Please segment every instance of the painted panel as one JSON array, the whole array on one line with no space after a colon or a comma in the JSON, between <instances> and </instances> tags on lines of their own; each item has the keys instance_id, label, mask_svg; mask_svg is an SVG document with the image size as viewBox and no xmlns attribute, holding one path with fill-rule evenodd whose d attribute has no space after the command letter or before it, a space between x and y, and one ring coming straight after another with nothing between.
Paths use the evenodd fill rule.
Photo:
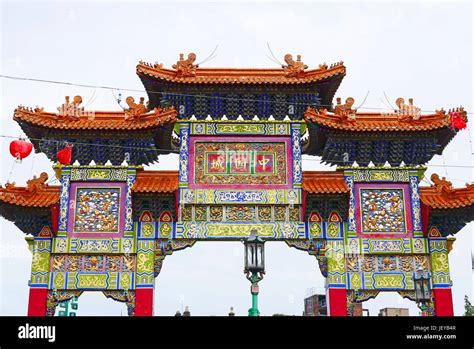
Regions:
<instances>
[{"instance_id":1,"label":"painted panel","mask_svg":"<svg viewBox=\"0 0 474 349\"><path fill-rule=\"evenodd\" d=\"M126 183L120 182L90 183L78 182L71 183L68 229L68 237L123 237L125 215L125 195Z\"/></svg>"},{"instance_id":2,"label":"painted panel","mask_svg":"<svg viewBox=\"0 0 474 349\"><path fill-rule=\"evenodd\" d=\"M301 204L302 200L302 194L301 189L292 189L288 190L282 189L254 189L239 190L229 189L179 189L179 202L185 204L295 204L293 205Z\"/></svg>"},{"instance_id":3,"label":"painted panel","mask_svg":"<svg viewBox=\"0 0 474 349\"><path fill-rule=\"evenodd\" d=\"M258 137L254 138L238 137L218 137L211 140L206 137L191 137L190 146L190 179L188 187L193 189L212 188L253 188L288 189L292 187L293 177L292 154L291 139L287 137Z\"/></svg>"},{"instance_id":4,"label":"painted panel","mask_svg":"<svg viewBox=\"0 0 474 349\"><path fill-rule=\"evenodd\" d=\"M67 289L72 290L76 289L87 290L101 290L130 289L135 289L135 275L131 272L112 272L94 273L72 272L52 272L49 284L49 289Z\"/></svg>"},{"instance_id":5,"label":"painted panel","mask_svg":"<svg viewBox=\"0 0 474 349\"><path fill-rule=\"evenodd\" d=\"M230 122L214 121L210 122L195 122L191 123L191 134L195 135L263 135L276 136L289 135L290 131L290 123L274 122L270 122L268 121L259 123L258 121L246 122L239 123L234 121Z\"/></svg>"},{"instance_id":6,"label":"painted panel","mask_svg":"<svg viewBox=\"0 0 474 349\"><path fill-rule=\"evenodd\" d=\"M359 290L357 289L376 290L401 290L412 289L414 288L413 277L413 273L395 272L389 272L385 273L377 272L369 272L355 273L349 272L347 275L347 289L352 289Z\"/></svg>"},{"instance_id":7,"label":"painted panel","mask_svg":"<svg viewBox=\"0 0 474 349\"><path fill-rule=\"evenodd\" d=\"M383 239L379 238L347 238L346 243L346 247L347 253L352 253L389 254L423 254L428 253L428 243L426 238L401 238L391 239L387 238Z\"/></svg>"},{"instance_id":8,"label":"painted panel","mask_svg":"<svg viewBox=\"0 0 474 349\"><path fill-rule=\"evenodd\" d=\"M93 254L102 253L134 253L135 249L134 238L72 238L58 237L54 238L53 247L53 253L95 253Z\"/></svg>"},{"instance_id":9,"label":"painted panel","mask_svg":"<svg viewBox=\"0 0 474 349\"><path fill-rule=\"evenodd\" d=\"M408 184L383 183L383 184L364 184L355 183L356 224L358 236L373 237L410 237L412 233L411 207L410 203L409 188Z\"/></svg>"},{"instance_id":10,"label":"painted panel","mask_svg":"<svg viewBox=\"0 0 474 349\"><path fill-rule=\"evenodd\" d=\"M206 239L210 238L221 239L239 239L250 236L252 229L257 230L258 235L265 239L302 239L306 238L305 233L305 225L301 222L286 222L264 223L223 223L201 222L179 222L176 226L176 231L175 238L198 239Z\"/></svg>"}]
</instances>

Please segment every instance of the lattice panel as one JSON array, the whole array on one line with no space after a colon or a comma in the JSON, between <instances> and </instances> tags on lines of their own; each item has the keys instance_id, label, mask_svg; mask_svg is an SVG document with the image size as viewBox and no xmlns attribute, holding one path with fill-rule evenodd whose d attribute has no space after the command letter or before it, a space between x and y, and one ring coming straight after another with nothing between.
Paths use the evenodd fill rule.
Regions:
<instances>
[{"instance_id":1,"label":"lattice panel","mask_svg":"<svg viewBox=\"0 0 474 349\"><path fill-rule=\"evenodd\" d=\"M133 220L138 221L143 211L148 211L152 214L153 220L158 221L161 214L165 211L170 212L174 220L176 215L175 199L175 195L155 195L148 194L144 195L135 195L133 202Z\"/></svg>"},{"instance_id":2,"label":"lattice panel","mask_svg":"<svg viewBox=\"0 0 474 349\"><path fill-rule=\"evenodd\" d=\"M341 216L343 221L346 221L348 217L348 203L347 196L343 195L319 195L314 196L312 195L308 195L306 201L306 205L305 220L308 220L312 212L317 212L322 217L323 221L327 221L332 212L337 212Z\"/></svg>"}]
</instances>

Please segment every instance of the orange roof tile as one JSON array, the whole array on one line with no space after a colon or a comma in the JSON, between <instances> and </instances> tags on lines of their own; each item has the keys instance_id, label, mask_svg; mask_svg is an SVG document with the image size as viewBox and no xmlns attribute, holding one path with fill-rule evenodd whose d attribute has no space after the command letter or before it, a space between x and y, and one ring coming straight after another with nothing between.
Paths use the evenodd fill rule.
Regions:
<instances>
[{"instance_id":1,"label":"orange roof tile","mask_svg":"<svg viewBox=\"0 0 474 349\"><path fill-rule=\"evenodd\" d=\"M449 191L443 191L435 186L429 187L420 187L421 199L422 203L434 209L452 209L470 206L474 204L474 185L470 184L463 188L450 189Z\"/></svg>"},{"instance_id":2,"label":"orange roof tile","mask_svg":"<svg viewBox=\"0 0 474 349\"><path fill-rule=\"evenodd\" d=\"M393 112L389 113L367 113L369 112L359 113L353 110L352 119L335 114L324 109L320 109L316 110L309 107L305 114L305 121L312 122L335 129L359 132L394 131L426 131L444 128L451 128L451 123L448 114L444 111L437 111L436 113L428 115L421 115L417 121L412 118L400 118L398 114Z\"/></svg>"},{"instance_id":3,"label":"orange roof tile","mask_svg":"<svg viewBox=\"0 0 474 349\"><path fill-rule=\"evenodd\" d=\"M58 129L81 130L138 130L161 126L167 124L174 123L177 117L177 113L175 109L170 109L163 111L154 111L146 113L137 118L133 118L125 119L126 112L122 111L114 111L110 112L102 111L84 112L84 114L76 118L68 116L62 117L57 113L44 112L41 108L37 108L33 109L20 106L14 111L14 120L48 128Z\"/></svg>"},{"instance_id":4,"label":"orange roof tile","mask_svg":"<svg viewBox=\"0 0 474 349\"><path fill-rule=\"evenodd\" d=\"M178 171L139 171L133 188L133 192L138 193L172 193L178 190Z\"/></svg>"},{"instance_id":5,"label":"orange roof tile","mask_svg":"<svg viewBox=\"0 0 474 349\"><path fill-rule=\"evenodd\" d=\"M260 69L254 68L194 68L194 74L190 76L178 74L178 70L165 68L160 65L141 62L137 65L137 75L144 75L171 82L189 84L304 84L324 80L336 76L344 76L346 73L346 68L342 62L329 66L321 65L319 69L306 70L302 71L296 76L288 76L288 73L282 68L264 68Z\"/></svg>"},{"instance_id":6,"label":"orange roof tile","mask_svg":"<svg viewBox=\"0 0 474 349\"><path fill-rule=\"evenodd\" d=\"M349 190L344 180L343 172L339 171L303 171L303 181L302 186L305 191L311 194L329 194L348 193Z\"/></svg>"},{"instance_id":7,"label":"orange roof tile","mask_svg":"<svg viewBox=\"0 0 474 349\"><path fill-rule=\"evenodd\" d=\"M0 202L6 203L18 206L37 207L49 207L53 205L59 201L59 186L45 186L45 188L39 190L31 191L24 187L14 187L0 188Z\"/></svg>"},{"instance_id":8,"label":"orange roof tile","mask_svg":"<svg viewBox=\"0 0 474 349\"><path fill-rule=\"evenodd\" d=\"M7 184L4 189L0 187L0 202L6 203L19 206L38 207L49 207L56 203L59 199L59 186L49 186L45 183L48 179L48 174L44 172L38 177L34 176L33 178L27 181L26 187L16 187L14 183Z\"/></svg>"}]
</instances>

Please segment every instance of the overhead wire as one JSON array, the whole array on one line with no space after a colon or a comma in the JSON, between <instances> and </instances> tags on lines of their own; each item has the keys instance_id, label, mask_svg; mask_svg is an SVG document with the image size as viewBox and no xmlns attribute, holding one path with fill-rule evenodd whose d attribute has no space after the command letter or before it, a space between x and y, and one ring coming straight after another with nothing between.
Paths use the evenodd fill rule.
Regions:
<instances>
[{"instance_id":1,"label":"overhead wire","mask_svg":"<svg viewBox=\"0 0 474 349\"><path fill-rule=\"evenodd\" d=\"M275 100L273 101L249 98L232 97L208 95L209 94L198 94L182 93L159 90L137 89L116 87L101 85L97 85L77 83L63 81L22 77L2 74L1 73L0 78L7 79L25 81L44 83L57 84L64 85L87 88L92 88L112 90L118 90L141 93L154 94L165 94L168 96L193 97L198 98L206 98L214 100L218 99L236 101L258 102L267 103L291 105L299 105L308 106L309 103L280 101ZM395 110L394 108L364 107L364 109L370 110L391 111ZM323 104L319 103L318 106L328 107L332 107L332 104ZM420 112L429 112L433 113L437 110L420 110ZM470 115L474 113L474 112L465 112Z\"/></svg>"},{"instance_id":2,"label":"overhead wire","mask_svg":"<svg viewBox=\"0 0 474 349\"><path fill-rule=\"evenodd\" d=\"M0 75L0 78L24 81L65 85L78 87L111 90L113 97L121 107L121 90L131 92L144 92L150 94L162 94L188 97L221 99L247 101L294 105L309 105L306 103L294 103L283 101L273 101L235 97L213 96L198 94L180 93L165 91L155 91L144 89L121 88L102 85L98 85L84 84L54 80L40 79L6 75ZM144 150L165 151L171 153L178 153L180 152L167 149L127 146L106 144L102 144L82 142L68 142L73 145L84 145L102 147L123 148L131 150ZM444 167L448 178L447 167L458 168L474 168L474 166L460 165L446 165L443 157L443 165L429 165L433 167ZM373 107L364 107L364 109L392 111L395 109L390 107L381 99L380 99L387 108ZM0 135L0 137L7 138L22 139L22 137L17 137L4 135ZM370 91L369 90L358 109L365 103ZM58 140L48 140L49 142L64 143L64 141ZM91 104L91 99L95 100L95 91L87 104ZM332 107L332 104L317 104L320 106L325 106ZM303 161L320 161L316 159L303 159ZM390 104L385 91L383 91L386 101ZM119 91L119 98L116 97L114 91ZM469 141L472 149L472 141L469 133ZM28 139L41 141L43 139L33 138ZM429 110L420 110L423 112L436 112ZM273 56L273 52L267 43L269 49ZM465 112L470 115L474 112ZM211 55L215 53L216 48Z\"/></svg>"}]
</instances>

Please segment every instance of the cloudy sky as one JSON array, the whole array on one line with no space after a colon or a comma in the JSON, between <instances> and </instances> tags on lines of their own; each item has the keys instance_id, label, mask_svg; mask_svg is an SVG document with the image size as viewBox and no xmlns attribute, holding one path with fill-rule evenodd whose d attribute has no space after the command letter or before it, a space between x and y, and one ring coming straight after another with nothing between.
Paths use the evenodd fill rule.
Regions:
<instances>
[{"instance_id":1,"label":"cloudy sky","mask_svg":"<svg viewBox=\"0 0 474 349\"><path fill-rule=\"evenodd\" d=\"M387 108L398 97L413 98L416 105L427 111L462 106L472 112L472 6L466 3L379 3L335 2L224 3L78 2L3 2L1 6L1 74L132 89L144 88L134 72L139 60L162 63L168 68L175 63L181 53L195 52L200 60L207 57L218 44L217 57L203 65L209 67L276 67L268 57L267 41L280 61L286 53L301 54L302 60L312 68L323 62L331 63L343 60L348 72L336 96L353 96L358 106L369 92L364 108ZM243 274L243 246L237 242L198 242L194 247L167 257L155 288L155 315L171 315L188 305L193 315L226 315L232 305L238 315L245 315L251 304L249 285ZM266 275L260 286L260 310L263 315L278 313L301 315L303 309L303 299L310 290L322 290L324 282L314 257L288 247L281 241L266 244ZM66 95L81 95L89 110L120 110L109 90L1 79L0 129L3 136L22 136L20 128L12 119L13 110L19 105L42 106L49 111L56 110ZM31 257L22 233L12 223L0 218L0 315L26 315ZM437 156L429 163L426 179L435 171L460 186L472 181L473 132L463 131L447 147L443 156ZM459 233L450 261L456 315L462 314L464 294L472 297L473 283L471 266L472 222ZM11 180L22 186L30 177L44 171L53 179L52 165L42 153L32 156L15 165L8 151L10 139L2 137L1 142L1 184ZM126 306L105 298L102 294L91 292L80 297L78 315L126 315ZM387 293L363 304L375 316L382 307L409 307L411 316L417 313L416 306L395 294ZM177 157L171 154L149 169L178 169ZM305 157L304 170L324 169L316 157ZM135 101L146 93L134 93Z\"/></svg>"}]
</instances>

